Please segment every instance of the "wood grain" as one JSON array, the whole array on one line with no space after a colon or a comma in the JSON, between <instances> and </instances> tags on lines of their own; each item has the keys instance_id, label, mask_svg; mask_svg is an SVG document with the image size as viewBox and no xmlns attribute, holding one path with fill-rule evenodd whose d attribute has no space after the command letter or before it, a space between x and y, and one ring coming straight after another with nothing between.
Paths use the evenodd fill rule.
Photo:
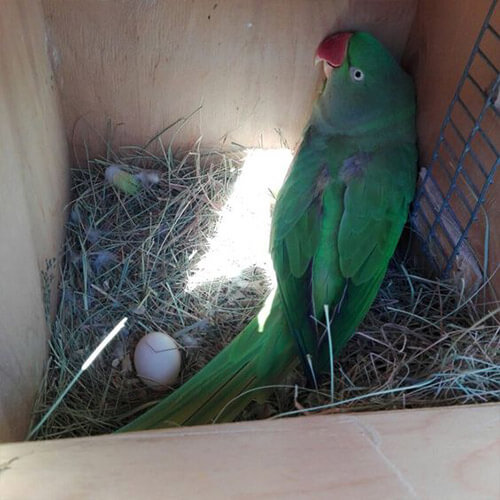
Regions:
<instances>
[{"instance_id":1,"label":"wood grain","mask_svg":"<svg viewBox=\"0 0 500 500\"><path fill-rule=\"evenodd\" d=\"M34 397L47 355L47 333L42 296L40 271L45 269L46 259L58 257L60 253L64 218L63 207L68 197L68 181L69 173L66 146L57 98L57 93L44 43L45 37L43 14L40 2L28 0L5 0L1 2L0 27L0 290L0 440L22 439L27 429Z\"/></svg>"},{"instance_id":2,"label":"wood grain","mask_svg":"<svg viewBox=\"0 0 500 500\"><path fill-rule=\"evenodd\" d=\"M114 146L144 143L164 127L202 105L202 109L183 129L178 138L178 146L189 146L201 135L206 146L228 147L232 140L246 146L279 147L280 139L274 129L280 129L291 146L297 141L309 115L319 73L313 62L316 46L325 35L334 30L366 29L374 33L399 56L403 53L416 5L415 0L317 0L313 2L306 0L193 0L189 1L167 0L149 1L43 0L51 54L61 96L67 135L79 158L83 158L82 145L86 141L91 156L103 153L106 119L117 126L112 142Z\"/></svg>"},{"instance_id":3,"label":"wood grain","mask_svg":"<svg viewBox=\"0 0 500 500\"><path fill-rule=\"evenodd\" d=\"M410 498L497 499L500 494L500 405L479 406L332 415L143 432L91 438L0 445L0 490L5 500L32 498L42 499L187 498L221 499L226 498L332 498L397 499Z\"/></svg>"}]
</instances>

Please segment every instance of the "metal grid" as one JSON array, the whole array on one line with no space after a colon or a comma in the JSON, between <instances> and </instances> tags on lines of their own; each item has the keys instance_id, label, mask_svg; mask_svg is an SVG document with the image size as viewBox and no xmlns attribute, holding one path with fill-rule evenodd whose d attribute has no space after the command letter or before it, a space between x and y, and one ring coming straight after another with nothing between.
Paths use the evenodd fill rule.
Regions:
<instances>
[{"instance_id":1,"label":"metal grid","mask_svg":"<svg viewBox=\"0 0 500 500\"><path fill-rule=\"evenodd\" d=\"M444 119L430 164L422 169L412 215L412 225L421 238L423 250L441 277L446 278L466 261L466 265L475 269L474 273L484 280L488 259L488 239L486 235L484 254L477 257L468 241L471 230L482 212L486 227L490 224L483 206L486 199L488 189L493 182L499 162L498 152L500 140L498 116L500 107L498 60L500 53L498 29L493 26L497 0L493 0Z\"/></svg>"}]
</instances>

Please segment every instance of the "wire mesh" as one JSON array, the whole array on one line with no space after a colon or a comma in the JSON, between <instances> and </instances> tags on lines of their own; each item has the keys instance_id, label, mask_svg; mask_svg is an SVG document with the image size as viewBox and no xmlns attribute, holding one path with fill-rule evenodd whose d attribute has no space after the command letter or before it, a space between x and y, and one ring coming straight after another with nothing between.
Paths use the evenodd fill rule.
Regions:
<instances>
[{"instance_id":1,"label":"wire mesh","mask_svg":"<svg viewBox=\"0 0 500 500\"><path fill-rule=\"evenodd\" d=\"M412 225L421 238L422 248L440 277L446 278L452 273L463 272L465 268L479 279L484 280L488 267L489 220L484 205L489 188L493 181L499 162L498 152L500 139L498 116L500 108L499 78L499 27L494 18L497 0L493 0L489 9L441 126L430 164L421 169L419 188L416 195L412 217ZM481 215L483 219L484 253L478 257L469 241L471 231Z\"/></svg>"}]
</instances>

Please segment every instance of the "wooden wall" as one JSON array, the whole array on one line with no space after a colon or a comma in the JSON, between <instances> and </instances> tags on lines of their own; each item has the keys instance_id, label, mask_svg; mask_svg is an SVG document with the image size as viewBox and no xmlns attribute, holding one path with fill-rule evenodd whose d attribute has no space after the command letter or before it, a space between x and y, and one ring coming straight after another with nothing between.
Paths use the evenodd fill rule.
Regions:
<instances>
[{"instance_id":1,"label":"wooden wall","mask_svg":"<svg viewBox=\"0 0 500 500\"><path fill-rule=\"evenodd\" d=\"M47 355L47 331L42 300L40 270L44 269L46 259L58 256L61 242L63 219L63 207L67 198L68 164L56 88L46 51L43 13L40 1L30 0L17 1L3 0L1 4L0 27L0 276L0 441L23 438L28 424L33 400Z\"/></svg>"},{"instance_id":2,"label":"wooden wall","mask_svg":"<svg viewBox=\"0 0 500 500\"><path fill-rule=\"evenodd\" d=\"M84 144L91 156L103 153L108 118L115 127L113 146L144 143L159 130L202 105L202 109L186 125L179 136L178 145L188 146L202 134L206 146L227 147L232 141L248 146L278 146L277 127L292 146L297 141L310 110L320 71L313 66L313 54L319 41L329 32L342 29L368 29L389 46L398 57L403 54L417 10L405 58L416 78L419 101L419 137L423 164L427 163L447 107L490 0L432 1L417 0L250 0L2 0L0 22L0 171L0 232L2 240L0 247L0 331L2 346L0 353L0 438L22 438L46 351L46 337L39 274L47 259L59 255L64 207L68 192L67 139L74 157L84 159ZM484 219L472 230L471 241L477 255L481 254ZM499 217L492 188L486 206L492 226ZM489 262L499 261L499 239L494 240Z\"/></svg>"},{"instance_id":3,"label":"wooden wall","mask_svg":"<svg viewBox=\"0 0 500 500\"><path fill-rule=\"evenodd\" d=\"M82 142L87 141L91 155L103 152L106 119L111 119L116 126L113 145L142 144L167 125L203 105L202 109L182 130L178 144L189 145L202 134L206 145L228 145L232 140L247 146L257 146L262 142L266 147L279 146L278 127L291 145L297 141L308 116L319 72L313 63L316 46L327 33L340 29L368 29L378 36L400 56L404 49L415 9L416 0L315 0L265 0L161 0L155 1L43 0L55 73L61 94L64 118L68 138L79 155L83 157Z\"/></svg>"},{"instance_id":4,"label":"wooden wall","mask_svg":"<svg viewBox=\"0 0 500 500\"><path fill-rule=\"evenodd\" d=\"M500 404L410 410L346 413L274 420L158 430L84 438L19 443L0 445L0 462L4 465L0 488L7 500L23 500L35 497L40 500L140 498L157 499L244 499L259 498L284 500L295 499L416 499L491 500L500 498L500 478L498 471L500 452Z\"/></svg>"}]
</instances>

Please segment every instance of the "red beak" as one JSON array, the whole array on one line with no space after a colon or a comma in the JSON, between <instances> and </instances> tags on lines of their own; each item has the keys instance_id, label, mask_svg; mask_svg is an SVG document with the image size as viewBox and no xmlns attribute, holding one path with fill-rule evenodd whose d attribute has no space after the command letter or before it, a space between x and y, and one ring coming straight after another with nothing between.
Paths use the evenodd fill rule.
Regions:
<instances>
[{"instance_id":1,"label":"red beak","mask_svg":"<svg viewBox=\"0 0 500 500\"><path fill-rule=\"evenodd\" d=\"M340 67L345 59L347 52L348 42L353 33L351 32L335 33L327 37L320 43L316 53L316 62L323 60L333 67Z\"/></svg>"}]
</instances>

